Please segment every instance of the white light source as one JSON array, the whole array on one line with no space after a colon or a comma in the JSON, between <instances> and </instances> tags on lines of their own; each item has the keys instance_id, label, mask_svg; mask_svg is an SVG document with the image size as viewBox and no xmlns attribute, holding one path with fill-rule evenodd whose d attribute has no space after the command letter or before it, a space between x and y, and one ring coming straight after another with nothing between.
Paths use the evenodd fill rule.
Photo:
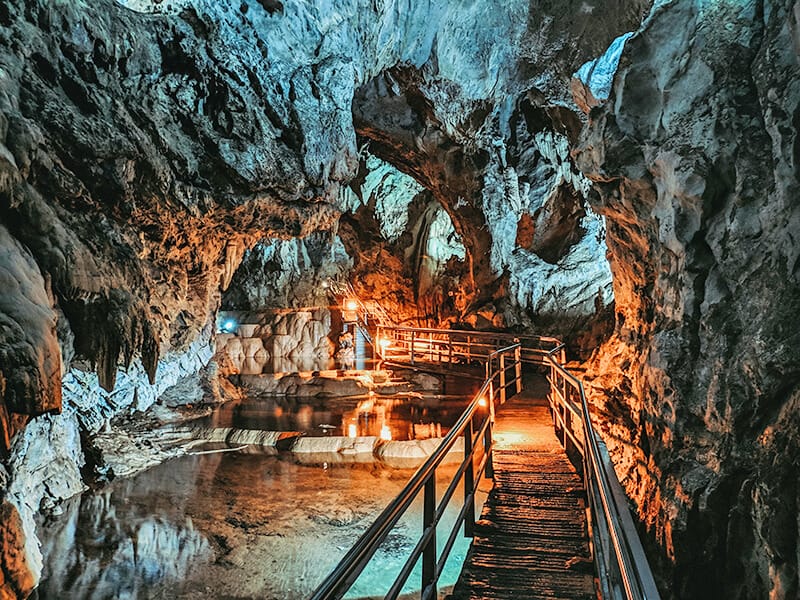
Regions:
<instances>
[{"instance_id":1,"label":"white light source","mask_svg":"<svg viewBox=\"0 0 800 600\"><path fill-rule=\"evenodd\" d=\"M357 437L357 428L356 424L349 424L348 427L348 437L353 438Z\"/></svg>"},{"instance_id":2,"label":"white light source","mask_svg":"<svg viewBox=\"0 0 800 600\"><path fill-rule=\"evenodd\" d=\"M380 434L380 438L388 441L392 440L392 436L391 431L388 425L383 425L381 428Z\"/></svg>"},{"instance_id":3,"label":"white light source","mask_svg":"<svg viewBox=\"0 0 800 600\"><path fill-rule=\"evenodd\" d=\"M379 344L383 351L385 351L392 345L392 341L389 339L381 339L379 343Z\"/></svg>"},{"instance_id":4,"label":"white light source","mask_svg":"<svg viewBox=\"0 0 800 600\"><path fill-rule=\"evenodd\" d=\"M488 405L487 401L485 397L481 397L478 401L478 406L484 408Z\"/></svg>"},{"instance_id":5,"label":"white light source","mask_svg":"<svg viewBox=\"0 0 800 600\"><path fill-rule=\"evenodd\" d=\"M233 319L227 319L222 325L222 330L228 333L234 332L237 326L237 322Z\"/></svg>"},{"instance_id":6,"label":"white light source","mask_svg":"<svg viewBox=\"0 0 800 600\"><path fill-rule=\"evenodd\" d=\"M354 299L348 299L345 304L345 307L347 311L356 311L358 308L358 302Z\"/></svg>"}]
</instances>

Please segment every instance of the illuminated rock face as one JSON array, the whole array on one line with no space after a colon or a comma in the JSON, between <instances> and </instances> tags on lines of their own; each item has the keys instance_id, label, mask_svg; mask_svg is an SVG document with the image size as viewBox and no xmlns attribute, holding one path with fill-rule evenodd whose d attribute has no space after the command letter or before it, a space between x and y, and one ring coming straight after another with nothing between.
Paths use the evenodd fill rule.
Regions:
<instances>
[{"instance_id":1,"label":"illuminated rock face","mask_svg":"<svg viewBox=\"0 0 800 600\"><path fill-rule=\"evenodd\" d=\"M77 467L85 460L80 434L88 439L116 415L147 407L166 390L210 361L214 313L246 250L263 238L287 239L336 229L341 186L358 174L359 143L371 139L378 156L392 144L410 107L408 147L385 159L415 178L447 212L464 243L467 298L500 299L502 259L488 259L493 242L483 214L485 207L503 205L483 179L489 173L514 179L495 142L511 136L508 123L517 99L536 86L536 103L566 102L571 71L597 54L617 35L637 26L645 2L607 3L602 20L579 7L550 14L534 11L527 1L475 3L467 7L442 1L406 3L342 2L332 6L309 3L246 1L234 5L207 0L184 2L111 1L59 3L16 0L0 5L0 277L10 291L3 296L0 335L0 429L10 471L2 492L14 500L32 544L32 513L81 488ZM395 122L375 122L370 86L400 64L410 78L387 99L399 108L383 115ZM70 475L55 485L36 461L38 447L52 438L60 441L48 448L71 462ZM20 433L28 417L61 409L64 414L39 416ZM594 35L569 37L592 23ZM549 131L558 125L552 119L533 128ZM285 286L299 289L302 277ZM394 281L401 269L387 270Z\"/></svg>"},{"instance_id":2,"label":"illuminated rock face","mask_svg":"<svg viewBox=\"0 0 800 600\"><path fill-rule=\"evenodd\" d=\"M627 39L614 87L606 89L616 50L581 75L604 75L603 83L581 85L570 76L626 32L636 30L648 2L559 2L551 11L528 2L336 2L336 12L326 3L189 1L59 2L13 0L0 5L0 389L0 443L15 435L0 491L15 504L32 545L32 513L82 488L80 433L91 436L116 414L144 408L211 360L213 316L247 249L250 256L228 294L233 309L325 304L320 284L329 277L351 275L365 293L390 290L397 312L435 301L435 286L420 282L419 258L444 244L412 243L445 212L463 246L463 261L450 261L460 292L452 308L469 323L529 327L594 313L615 298L618 329L592 365L596 400L625 485L676 568L669 586L682 598L713 596L724 587L726 597L797 596L798 357L795 333L798 307L798 8L785 4L658 2L642 33ZM362 168L367 151L414 180L415 185L368 181L385 167ZM595 107L585 128L569 90L581 92L578 105ZM65 464L54 472L40 468L54 451ZM20 433L28 417L61 408L64 414L39 416ZM368 193L352 204L342 200L354 190ZM573 158L583 128L578 166ZM36 552L28 563L36 580Z\"/></svg>"},{"instance_id":3,"label":"illuminated rock face","mask_svg":"<svg viewBox=\"0 0 800 600\"><path fill-rule=\"evenodd\" d=\"M36 583L34 570L29 563L28 553L26 549L26 538L20 517L16 509L10 502L1 501L0 509L0 597L13 599L19 597L26 597L33 589Z\"/></svg>"},{"instance_id":4,"label":"illuminated rock face","mask_svg":"<svg viewBox=\"0 0 800 600\"><path fill-rule=\"evenodd\" d=\"M609 103L593 114L582 144L580 161L601 194L594 208L606 216L617 313L617 331L594 363L594 398L607 416L603 425L618 461L618 471L645 522L676 564L670 587L677 598L793 598L798 596L798 453L800 449L800 353L798 349L800 199L798 117L800 113L800 27L797 3L684 3L660 5L642 31L628 41Z\"/></svg>"}]
</instances>

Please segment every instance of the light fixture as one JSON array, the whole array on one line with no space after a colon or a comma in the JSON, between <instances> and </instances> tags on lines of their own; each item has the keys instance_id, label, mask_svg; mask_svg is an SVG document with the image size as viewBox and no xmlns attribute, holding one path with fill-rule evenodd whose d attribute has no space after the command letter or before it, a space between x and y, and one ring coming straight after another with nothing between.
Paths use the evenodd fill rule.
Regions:
<instances>
[{"instance_id":1,"label":"light fixture","mask_svg":"<svg viewBox=\"0 0 800 600\"><path fill-rule=\"evenodd\" d=\"M353 438L357 437L357 425L353 423L352 423L348 425L348 437Z\"/></svg>"},{"instance_id":2,"label":"light fixture","mask_svg":"<svg viewBox=\"0 0 800 600\"><path fill-rule=\"evenodd\" d=\"M386 338L379 340L379 345L383 351L385 351L392 345L392 341L389 339L384 339Z\"/></svg>"},{"instance_id":3,"label":"light fixture","mask_svg":"<svg viewBox=\"0 0 800 600\"><path fill-rule=\"evenodd\" d=\"M222 331L229 333L233 333L236 329L238 323L233 319L227 319L221 326Z\"/></svg>"},{"instance_id":4,"label":"light fixture","mask_svg":"<svg viewBox=\"0 0 800 600\"><path fill-rule=\"evenodd\" d=\"M381 428L380 434L380 438L383 440L390 441L392 440L392 436L391 431L388 425L383 425Z\"/></svg>"},{"instance_id":5,"label":"light fixture","mask_svg":"<svg viewBox=\"0 0 800 600\"><path fill-rule=\"evenodd\" d=\"M358 307L358 302L354 299L351 298L346 301L345 305L345 309L348 311L356 311Z\"/></svg>"},{"instance_id":6,"label":"light fixture","mask_svg":"<svg viewBox=\"0 0 800 600\"><path fill-rule=\"evenodd\" d=\"M488 405L488 403L485 397L481 397L478 401L478 406L484 408Z\"/></svg>"}]
</instances>

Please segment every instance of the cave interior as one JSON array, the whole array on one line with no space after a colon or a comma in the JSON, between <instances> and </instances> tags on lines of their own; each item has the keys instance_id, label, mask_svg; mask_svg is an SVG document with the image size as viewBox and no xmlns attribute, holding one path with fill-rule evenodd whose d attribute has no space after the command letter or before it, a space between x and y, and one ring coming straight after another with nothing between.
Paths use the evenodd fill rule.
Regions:
<instances>
[{"instance_id":1,"label":"cave interior","mask_svg":"<svg viewBox=\"0 0 800 600\"><path fill-rule=\"evenodd\" d=\"M0 10L0 598L60 597L43 584L43 560L56 544L43 533L83 493L113 484L135 495L137 477L177 456L162 433L165 415L241 401L244 377L261 377L262 393L300 395L298 375L340 369L348 298L356 298L401 326L553 336L566 344L568 359L584 383L594 425L606 444L664 598L800 598L800 329L800 2L790 1L647 0L452 2L242 0L231 4L205 0L6 1ZM232 554L218 536L210 543L189 526L179 541L207 562ZM88 568L69 587L69 597L90 597L89 577L112 577ZM84 497L82 510L102 512L100 496ZM323 396L330 382L313 382Z\"/></svg>"}]
</instances>

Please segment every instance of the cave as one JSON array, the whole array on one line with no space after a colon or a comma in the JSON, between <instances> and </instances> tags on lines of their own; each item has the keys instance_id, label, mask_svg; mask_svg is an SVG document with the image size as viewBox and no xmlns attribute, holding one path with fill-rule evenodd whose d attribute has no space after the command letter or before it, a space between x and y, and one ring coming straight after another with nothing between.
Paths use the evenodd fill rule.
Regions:
<instances>
[{"instance_id":1,"label":"cave","mask_svg":"<svg viewBox=\"0 0 800 600\"><path fill-rule=\"evenodd\" d=\"M448 400L465 380L408 371L407 381L378 364L380 335L348 314L388 315L398 329L555 339L586 392L587 414L610 456L661 598L800 598L800 328L800 3L672 0L454 2L215 0L5 1L0 14L0 598L307 597L414 471L409 462L350 463L332 436L396 441L404 435L429 454L462 410ZM373 407L363 423L325 399L339 395ZM297 558L297 571L283 567L283 546ZM400 390L385 406L374 399L382 389ZM269 413L270 429L256 433L252 423ZM436 408L419 403L423 389L437 396Z\"/></svg>"}]
</instances>

